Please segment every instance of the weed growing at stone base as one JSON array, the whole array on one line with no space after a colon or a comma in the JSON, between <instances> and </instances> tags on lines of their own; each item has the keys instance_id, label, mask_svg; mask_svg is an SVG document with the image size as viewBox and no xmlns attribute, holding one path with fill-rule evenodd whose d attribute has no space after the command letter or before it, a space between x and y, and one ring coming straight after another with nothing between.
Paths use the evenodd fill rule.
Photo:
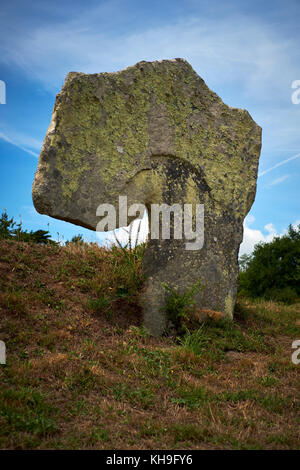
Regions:
<instances>
[{"instance_id":1,"label":"weed growing at stone base","mask_svg":"<svg viewBox=\"0 0 300 470\"><path fill-rule=\"evenodd\" d=\"M162 286L166 291L166 295L164 309L167 319L171 328L173 327L179 334L183 331L185 327L185 321L188 320L188 314L191 310L195 303L195 295L201 291L203 287L201 284L201 279L191 287L191 288L181 293L176 290L171 288L167 284L163 283Z\"/></svg>"}]
</instances>

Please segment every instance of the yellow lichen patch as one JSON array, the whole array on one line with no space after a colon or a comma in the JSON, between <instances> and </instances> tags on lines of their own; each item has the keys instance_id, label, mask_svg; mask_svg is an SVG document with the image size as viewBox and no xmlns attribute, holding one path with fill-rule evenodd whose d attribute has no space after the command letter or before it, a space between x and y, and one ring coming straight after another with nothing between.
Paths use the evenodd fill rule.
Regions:
<instances>
[{"instance_id":1,"label":"yellow lichen patch","mask_svg":"<svg viewBox=\"0 0 300 470\"><path fill-rule=\"evenodd\" d=\"M231 294L228 294L225 299L225 310L226 316L230 317L228 318L233 318L233 314L235 302Z\"/></svg>"},{"instance_id":2,"label":"yellow lichen patch","mask_svg":"<svg viewBox=\"0 0 300 470\"><path fill-rule=\"evenodd\" d=\"M243 169L243 156L245 141L252 131L254 123L248 113L242 110L229 110L216 94L209 90L187 62L180 60L180 74L178 69L179 62L176 60L150 63L142 62L117 73L88 75L80 74L70 74L57 101L55 109L56 115L56 138L50 137L49 145L57 149L57 159L56 166L62 176L62 192L65 198L70 198L79 186L81 177L96 165L101 172L101 179L105 185L111 184L115 177L131 178L145 166L149 149L149 113L156 106L162 106L166 111L169 128L173 130L169 137L175 140L167 142L175 156L187 161L196 168L203 166L208 183L212 188L212 195L216 202L224 206L237 199L241 199L241 205L245 204L241 192L244 180ZM216 114L221 114L224 122L216 123ZM243 206L242 213L248 208Z\"/></svg>"}]
</instances>

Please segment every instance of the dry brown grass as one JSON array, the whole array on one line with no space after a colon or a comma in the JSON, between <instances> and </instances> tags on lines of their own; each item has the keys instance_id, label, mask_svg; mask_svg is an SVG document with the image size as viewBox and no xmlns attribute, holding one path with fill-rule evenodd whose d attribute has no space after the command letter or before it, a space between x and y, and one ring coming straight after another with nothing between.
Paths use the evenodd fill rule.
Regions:
<instances>
[{"instance_id":1,"label":"dry brown grass","mask_svg":"<svg viewBox=\"0 0 300 470\"><path fill-rule=\"evenodd\" d=\"M139 296L142 286L140 259L135 259L129 267L121 250L110 251L95 245L85 246L47 247L7 241L0 242L0 337L7 345L7 366L0 366L0 448L147 449L294 449L299 447L299 367L291 363L291 342L300 337L298 321L299 305L285 306L274 303L241 301L233 326L224 326L216 321L217 313L207 315L214 317L199 336L200 348L190 338L180 346L174 337L150 338L142 327Z\"/></svg>"}]
</instances>

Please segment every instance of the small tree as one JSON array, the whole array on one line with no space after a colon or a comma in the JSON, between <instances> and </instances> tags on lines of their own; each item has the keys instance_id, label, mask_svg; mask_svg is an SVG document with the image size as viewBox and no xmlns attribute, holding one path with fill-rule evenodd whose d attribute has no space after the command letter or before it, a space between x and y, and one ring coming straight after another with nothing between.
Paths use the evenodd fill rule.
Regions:
<instances>
[{"instance_id":1,"label":"small tree","mask_svg":"<svg viewBox=\"0 0 300 470\"><path fill-rule=\"evenodd\" d=\"M3 239L7 239L12 238L13 234L13 230L15 225L14 219L13 218L9 219L6 211L5 209L1 216L0 221L0 238Z\"/></svg>"}]
</instances>

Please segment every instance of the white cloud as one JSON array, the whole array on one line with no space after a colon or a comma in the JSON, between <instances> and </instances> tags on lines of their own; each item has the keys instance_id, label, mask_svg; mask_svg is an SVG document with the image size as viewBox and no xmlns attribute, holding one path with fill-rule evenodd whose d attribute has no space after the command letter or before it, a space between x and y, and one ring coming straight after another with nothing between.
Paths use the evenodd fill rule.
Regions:
<instances>
[{"instance_id":1,"label":"white cloud","mask_svg":"<svg viewBox=\"0 0 300 470\"><path fill-rule=\"evenodd\" d=\"M228 2L228 12L218 7L212 18L209 6L205 1L193 16L190 12L179 17L162 17L157 21L133 21L130 17L132 10L125 8L122 2L114 0L85 8L76 7L66 10L61 6L43 6L43 14L49 15L46 21L19 22L19 34L12 34L7 25L11 23L11 18L4 13L0 26L4 38L0 43L0 63L20 69L32 80L37 80L54 93L60 89L68 72L72 70L90 73L120 70L141 60L153 60L180 57L185 57L210 86L222 95L231 105L248 107L255 120L264 128L264 148L275 149L281 146L297 146L299 142L299 107L291 104L291 82L299 77L299 53L291 36L284 34L284 28L279 28L270 20L253 15L238 13L233 3ZM261 171L260 176L298 157L294 156L275 165L273 153L267 170ZM28 153L36 153L34 148L17 141L16 145L28 149ZM226 85L235 91L223 96ZM134 11L136 20L140 19L141 10ZM15 21L17 16L14 10L13 15ZM262 161L267 158L263 154Z\"/></svg>"},{"instance_id":2,"label":"white cloud","mask_svg":"<svg viewBox=\"0 0 300 470\"><path fill-rule=\"evenodd\" d=\"M68 16L58 21L49 20L48 24L37 25L31 24L17 35L11 35L2 42L0 60L7 64L13 64L25 70L30 78L41 80L44 85L53 90L59 87L69 71L74 70L89 73L117 70L141 60L153 60L165 58L183 57L190 61L200 75L214 83L232 82L238 80L246 85L246 89L255 95L264 93L267 97L272 85L272 97L285 82L287 73L295 77L298 71L297 64L293 59L294 43L281 35L279 30L254 17L238 14L216 15L212 20L204 9L194 17L186 16L177 21L173 19L167 23L160 22L155 28L152 24L139 26L139 22L124 31L116 29L118 12L116 2L112 2L111 9L107 3L100 7L86 9L84 12L68 11Z\"/></svg>"},{"instance_id":3,"label":"white cloud","mask_svg":"<svg viewBox=\"0 0 300 470\"><path fill-rule=\"evenodd\" d=\"M252 215L250 219L249 215L245 220L244 225L244 232L243 241L240 247L239 256L245 253L249 254L253 251L254 247L257 243L264 242L268 242L272 240L277 233L275 228L272 223L267 224L264 228L268 232L265 236L260 230L256 229L252 229L248 226L256 220Z\"/></svg>"},{"instance_id":4,"label":"white cloud","mask_svg":"<svg viewBox=\"0 0 300 470\"><path fill-rule=\"evenodd\" d=\"M300 224L300 219L296 220L294 224L292 224L292 226L295 230Z\"/></svg>"},{"instance_id":5,"label":"white cloud","mask_svg":"<svg viewBox=\"0 0 300 470\"><path fill-rule=\"evenodd\" d=\"M243 241L240 247L239 256L245 253L249 254L253 251L254 247L257 243L264 242L268 242L272 241L275 236L279 236L283 235L287 233L287 229L283 230L283 232L279 233L273 224L269 223L264 226L264 231L267 233L263 233L261 230L255 229L248 227L256 220L252 215L248 215L244 222L244 232ZM297 220L291 225L295 228L300 224L300 220Z\"/></svg>"},{"instance_id":6,"label":"white cloud","mask_svg":"<svg viewBox=\"0 0 300 470\"><path fill-rule=\"evenodd\" d=\"M141 60L153 60L180 57L186 58L209 85L223 96L224 85L235 91L223 99L235 99L233 105L248 107L254 118L264 129L264 147L274 149L285 145L296 146L299 141L299 107L291 104L291 82L299 77L299 53L291 36L284 34L284 28L279 28L270 19L252 15L239 13L232 2L227 3L228 12L216 5L212 18L209 3L203 2L192 16L189 9L187 15L162 17L156 22L146 19L141 23L139 16L143 9L132 10L125 7L123 2L113 0L86 8L75 7L70 10L57 5L43 6L42 13L48 20L27 22L19 20L18 36L6 26L13 21L4 12L0 27L4 39L0 42L0 63L22 69L31 80L38 80L49 90L55 92L60 89L67 73L72 70L90 73L120 70ZM261 176L275 167L261 172ZM129 16L134 12L136 21ZM17 13L11 13L16 21Z\"/></svg>"}]
</instances>

